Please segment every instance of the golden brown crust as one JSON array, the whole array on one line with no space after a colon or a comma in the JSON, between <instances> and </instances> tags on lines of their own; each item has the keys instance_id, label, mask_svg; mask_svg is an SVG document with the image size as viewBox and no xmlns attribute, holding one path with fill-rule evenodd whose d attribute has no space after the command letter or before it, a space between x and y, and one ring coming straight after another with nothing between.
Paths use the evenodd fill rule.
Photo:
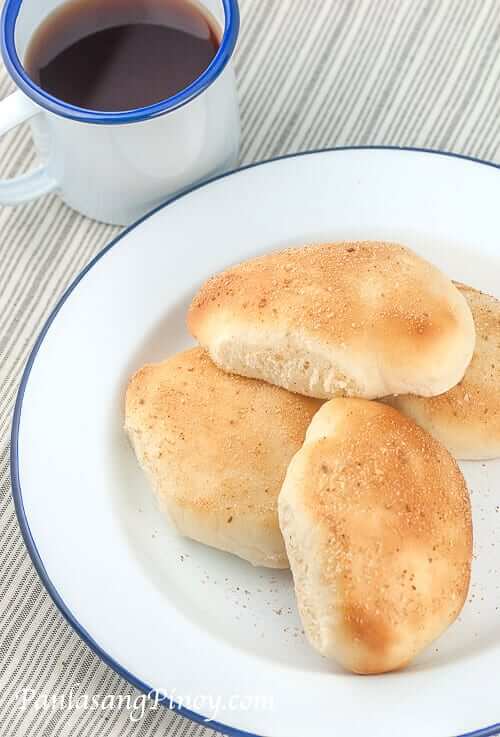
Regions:
<instances>
[{"instance_id":1,"label":"golden brown crust","mask_svg":"<svg viewBox=\"0 0 500 737\"><path fill-rule=\"evenodd\" d=\"M141 464L149 476L162 504L181 532L198 540L235 553L257 564L281 567L288 566L278 525L276 499L290 459L302 443L308 424L321 402L291 394L279 388L256 381L226 374L215 366L203 350L196 348L176 355L161 363L144 366L131 378L126 395L126 426Z\"/></svg>"},{"instance_id":2,"label":"golden brown crust","mask_svg":"<svg viewBox=\"0 0 500 737\"><path fill-rule=\"evenodd\" d=\"M387 402L412 418L447 446L454 456L461 459L483 459L500 457L500 300L463 284L456 285L468 302L476 327L476 345L474 355L462 381L448 392L432 398L425 398L409 395L387 398Z\"/></svg>"},{"instance_id":3,"label":"golden brown crust","mask_svg":"<svg viewBox=\"0 0 500 737\"><path fill-rule=\"evenodd\" d=\"M364 241L314 245L274 252L240 264L208 280L193 300L188 315L188 325L191 332L210 353L214 361L227 370L271 381L288 389L313 396L351 395L372 398L400 392L402 387L427 396L443 392L460 380L471 357L474 344L474 328L468 306L450 281L433 266L403 246L389 243Z\"/></svg>"},{"instance_id":4,"label":"golden brown crust","mask_svg":"<svg viewBox=\"0 0 500 737\"><path fill-rule=\"evenodd\" d=\"M336 658L348 668L359 673L378 673L402 667L449 626L460 612L468 590L472 550L471 510L468 492L461 471L446 449L416 424L393 409L382 404L355 399L335 399L325 404L311 423L304 446L290 464L279 500L280 519L305 628L314 646L325 655Z\"/></svg>"}]
</instances>

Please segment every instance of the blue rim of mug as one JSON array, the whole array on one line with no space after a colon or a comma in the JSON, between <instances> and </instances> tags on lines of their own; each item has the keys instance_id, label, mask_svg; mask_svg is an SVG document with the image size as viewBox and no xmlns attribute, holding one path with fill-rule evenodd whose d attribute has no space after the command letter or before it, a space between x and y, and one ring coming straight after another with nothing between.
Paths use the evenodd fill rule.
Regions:
<instances>
[{"instance_id":1,"label":"blue rim of mug","mask_svg":"<svg viewBox=\"0 0 500 737\"><path fill-rule=\"evenodd\" d=\"M32 80L26 72L16 50L15 32L17 20L23 0L7 0L2 11L0 45L3 59L9 73L18 87L37 104L46 110L60 116L81 122L97 124L124 124L145 121L181 107L203 92L218 78L230 60L238 38L240 22L238 0L221 0L223 6L225 18L224 30L219 48L213 60L203 73L189 85L176 94L152 105L124 111L112 112L90 110L67 103L46 92Z\"/></svg>"},{"instance_id":2,"label":"blue rim of mug","mask_svg":"<svg viewBox=\"0 0 500 737\"><path fill-rule=\"evenodd\" d=\"M406 152L453 158L492 168L500 172L500 165L494 162L448 151L413 147L382 145L361 145L357 146L343 146L292 153L253 163L225 173L193 186L184 192L169 199L130 225L93 257L67 288L53 309L41 330L32 349L23 372L16 399L12 421L10 453L10 470L13 500L20 530L33 564L46 590L63 616L86 645L109 667L144 694L155 695L155 690L129 671L99 645L67 606L52 582L46 570L30 528L24 504L20 477L19 444L23 399L37 354L53 322L69 297L89 271L128 234L153 215L192 193L213 183L258 167L289 159L351 151L385 151L397 153ZM159 703L192 721L231 737L263 737L253 732L246 731L214 720L208 720L202 715L176 702L166 694L159 693ZM500 734L500 721L491 725L456 735L456 737L493 737Z\"/></svg>"}]
</instances>

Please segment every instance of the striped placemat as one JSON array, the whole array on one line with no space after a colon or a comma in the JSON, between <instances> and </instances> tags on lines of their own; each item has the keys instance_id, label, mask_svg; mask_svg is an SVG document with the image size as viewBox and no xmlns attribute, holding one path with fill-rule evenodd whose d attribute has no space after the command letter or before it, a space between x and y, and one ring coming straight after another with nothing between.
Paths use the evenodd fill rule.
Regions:
<instances>
[{"instance_id":1,"label":"striped placemat","mask_svg":"<svg viewBox=\"0 0 500 737\"><path fill-rule=\"evenodd\" d=\"M437 148L500 161L500 3L494 0L241 0L242 28L236 59L243 128L242 159L244 163L295 151L343 145L384 144ZM69 210L53 195L21 208L0 208L0 674L0 733L5 737L37 736L78 737L208 737L214 731L196 725L164 709L147 711L135 722L123 699L123 708L116 708L120 698L129 695L131 705L139 694L98 660L62 619L38 580L19 534L10 493L8 457L10 420L20 375L37 333L62 291L91 257L119 230L90 221ZM30 168L35 163L29 132L24 126L0 141L0 176L10 177ZM85 697L98 696L113 695L115 708L84 709ZM13 88L3 69L0 73L0 96L6 96Z\"/></svg>"}]
</instances>

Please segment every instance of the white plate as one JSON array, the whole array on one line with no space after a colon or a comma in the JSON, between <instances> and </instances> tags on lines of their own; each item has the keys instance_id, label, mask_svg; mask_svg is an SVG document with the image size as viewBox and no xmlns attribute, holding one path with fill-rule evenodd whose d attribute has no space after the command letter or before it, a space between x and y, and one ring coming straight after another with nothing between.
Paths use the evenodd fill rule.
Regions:
<instances>
[{"instance_id":1,"label":"white plate","mask_svg":"<svg viewBox=\"0 0 500 737\"><path fill-rule=\"evenodd\" d=\"M20 522L29 550L49 592L76 630L109 664L141 689L158 689L185 705L184 713L198 720L214 717L214 726L231 734L247 733L277 737L367 737L449 737L500 722L500 462L462 464L472 492L476 543L471 597L458 621L406 671L377 677L351 676L322 659L306 644L295 608L290 574L254 568L242 561L178 537L161 518L122 431L123 394L128 376L144 362L161 359L191 344L183 320L191 297L204 278L232 263L275 248L315 241L370 238L402 241L458 279L500 296L500 172L490 165L430 152L389 149L350 149L291 157L248 168L204 185L154 213L105 249L68 290L40 337L24 375L15 414L12 448L13 488ZM498 734L499 724L480 734Z\"/></svg>"}]
</instances>

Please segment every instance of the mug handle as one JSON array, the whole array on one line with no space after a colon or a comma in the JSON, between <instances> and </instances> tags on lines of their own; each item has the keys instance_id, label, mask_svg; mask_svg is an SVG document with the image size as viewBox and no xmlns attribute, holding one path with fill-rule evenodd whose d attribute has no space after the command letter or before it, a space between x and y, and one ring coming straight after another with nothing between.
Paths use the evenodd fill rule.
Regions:
<instances>
[{"instance_id":1,"label":"mug handle","mask_svg":"<svg viewBox=\"0 0 500 737\"><path fill-rule=\"evenodd\" d=\"M58 185L55 179L49 175L44 165L26 174L18 177L0 182L0 205L17 205L37 198L56 189ZM29 119L42 112L31 100L19 90L0 102L0 136Z\"/></svg>"}]
</instances>

